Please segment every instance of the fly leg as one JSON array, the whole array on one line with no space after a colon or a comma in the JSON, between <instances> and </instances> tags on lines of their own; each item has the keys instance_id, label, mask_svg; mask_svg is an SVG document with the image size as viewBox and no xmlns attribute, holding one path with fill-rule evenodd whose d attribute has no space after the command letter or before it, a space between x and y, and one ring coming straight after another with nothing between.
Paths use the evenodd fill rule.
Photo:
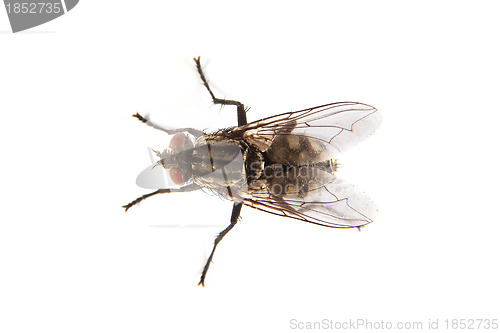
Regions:
<instances>
[{"instance_id":1,"label":"fly leg","mask_svg":"<svg viewBox=\"0 0 500 333\"><path fill-rule=\"evenodd\" d=\"M210 94L213 100L214 104L227 105L233 105L237 106L238 126L246 125L247 123L246 115L246 111L243 104L240 102L232 100L220 99L215 97L213 93L203 72L200 61L200 57L194 58L197 68L199 74L204 85Z\"/></svg>"},{"instance_id":2,"label":"fly leg","mask_svg":"<svg viewBox=\"0 0 500 333\"><path fill-rule=\"evenodd\" d=\"M204 286L205 278L211 262L216 248L218 244L222 239L236 224L240 214L243 203L234 203L231 218L230 225L227 227L216 237L212 251L204 267L200 280L198 284Z\"/></svg>"},{"instance_id":3,"label":"fly leg","mask_svg":"<svg viewBox=\"0 0 500 333\"><path fill-rule=\"evenodd\" d=\"M180 132L188 132L193 135L197 137L202 135L204 134L202 131L191 128L168 129L162 127L152 122L146 117L144 117L138 113L135 113L137 114L131 115L134 117L145 124L153 128L167 133L171 135Z\"/></svg>"},{"instance_id":4,"label":"fly leg","mask_svg":"<svg viewBox=\"0 0 500 333\"><path fill-rule=\"evenodd\" d=\"M197 190L201 187L195 184L191 184L182 188L176 189L159 189L156 191L139 197L126 205L125 205L121 207L125 209L125 212L130 208L135 205L149 197L159 194L165 193L184 192L188 192Z\"/></svg>"}]
</instances>

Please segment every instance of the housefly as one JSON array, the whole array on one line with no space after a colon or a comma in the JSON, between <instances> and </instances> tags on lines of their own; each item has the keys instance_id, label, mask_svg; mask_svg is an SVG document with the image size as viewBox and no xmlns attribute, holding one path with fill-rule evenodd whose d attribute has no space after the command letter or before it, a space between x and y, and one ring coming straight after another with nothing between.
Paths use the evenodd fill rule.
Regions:
<instances>
[{"instance_id":1,"label":"housefly","mask_svg":"<svg viewBox=\"0 0 500 333\"><path fill-rule=\"evenodd\" d=\"M340 180L335 173L337 167L336 156L373 133L382 120L379 112L372 106L355 102L338 102L273 116L249 123L246 118L246 110L242 102L216 98L213 93L204 74L199 57L194 59L200 78L215 104L236 106L238 126L207 133L191 128L169 129L159 126L137 113L133 116L147 125L171 135L169 146L162 151L155 151L157 161L143 171L137 178L137 185L157 190L138 198L123 207L126 211L146 198L163 193L186 192L202 189L207 189L233 202L230 224L217 235L210 255L203 269L199 284L204 286L205 278L217 246L223 238L237 223L242 207L246 206L273 214L333 228L359 228L369 223L376 209L368 197L351 185Z\"/></svg>"}]
</instances>

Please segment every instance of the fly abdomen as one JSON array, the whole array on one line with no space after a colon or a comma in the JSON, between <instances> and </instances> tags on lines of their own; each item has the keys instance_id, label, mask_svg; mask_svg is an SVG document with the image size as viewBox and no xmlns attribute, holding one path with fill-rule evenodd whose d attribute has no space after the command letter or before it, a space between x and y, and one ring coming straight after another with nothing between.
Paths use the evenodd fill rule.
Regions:
<instances>
[{"instance_id":1,"label":"fly abdomen","mask_svg":"<svg viewBox=\"0 0 500 333\"><path fill-rule=\"evenodd\" d=\"M302 166L289 166L278 164L271 164L273 165L266 166L263 173L263 177L266 181L269 193L277 197L293 196L297 198L304 198L310 191L315 190L323 186L326 180L332 177L323 172L318 167L306 165Z\"/></svg>"},{"instance_id":2,"label":"fly abdomen","mask_svg":"<svg viewBox=\"0 0 500 333\"><path fill-rule=\"evenodd\" d=\"M317 168L325 172L332 174L336 172L338 167L337 162L335 159L331 159L326 161L325 161L314 164L312 166Z\"/></svg>"},{"instance_id":3,"label":"fly abdomen","mask_svg":"<svg viewBox=\"0 0 500 333\"><path fill-rule=\"evenodd\" d=\"M328 159L328 153L324 145L320 141L311 139L305 136L293 135L276 135L272 143L270 148L266 153L267 158L272 162L287 165L293 165L297 166L304 165L312 165L316 162Z\"/></svg>"}]
</instances>

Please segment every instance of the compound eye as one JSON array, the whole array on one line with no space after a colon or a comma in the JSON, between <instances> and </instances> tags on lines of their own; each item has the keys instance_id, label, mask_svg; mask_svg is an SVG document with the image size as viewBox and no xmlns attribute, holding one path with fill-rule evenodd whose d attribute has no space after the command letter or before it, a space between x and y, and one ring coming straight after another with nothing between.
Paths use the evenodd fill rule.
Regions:
<instances>
[{"instance_id":1,"label":"compound eye","mask_svg":"<svg viewBox=\"0 0 500 333\"><path fill-rule=\"evenodd\" d=\"M170 142L169 147L173 149L179 149L183 146L185 137L185 134L183 133L176 133L172 138Z\"/></svg>"},{"instance_id":2,"label":"compound eye","mask_svg":"<svg viewBox=\"0 0 500 333\"><path fill-rule=\"evenodd\" d=\"M175 169L170 169L169 174L171 179L176 185L180 186L184 185L184 181L183 176L181 170L174 168Z\"/></svg>"}]
</instances>

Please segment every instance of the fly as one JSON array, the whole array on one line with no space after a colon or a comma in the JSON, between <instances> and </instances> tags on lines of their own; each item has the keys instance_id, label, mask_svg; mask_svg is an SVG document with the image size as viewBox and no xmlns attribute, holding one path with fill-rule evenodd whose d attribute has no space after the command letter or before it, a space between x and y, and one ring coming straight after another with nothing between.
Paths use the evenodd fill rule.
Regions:
<instances>
[{"instance_id":1,"label":"fly","mask_svg":"<svg viewBox=\"0 0 500 333\"><path fill-rule=\"evenodd\" d=\"M157 189L153 192L142 196L122 207L126 210L147 198L162 193L185 192L206 189L234 202L229 226L217 235L210 255L203 269L199 284L204 286L206 276L216 248L225 235L236 225L243 205L273 214L333 228L360 228L369 223L376 209L373 203L365 194L336 177L337 164L335 159L337 154L346 150L374 132L381 122L381 116L375 107L355 102L343 102L328 104L294 112L289 112L248 123L245 108L241 102L216 98L213 93L204 74L199 57L194 59L200 77L215 104L236 106L238 126L209 133L191 128L167 129L159 126L137 113L133 116L142 122L172 136L169 146L163 151L155 151L158 161L143 171L137 178L137 182L141 187Z\"/></svg>"}]
</instances>

